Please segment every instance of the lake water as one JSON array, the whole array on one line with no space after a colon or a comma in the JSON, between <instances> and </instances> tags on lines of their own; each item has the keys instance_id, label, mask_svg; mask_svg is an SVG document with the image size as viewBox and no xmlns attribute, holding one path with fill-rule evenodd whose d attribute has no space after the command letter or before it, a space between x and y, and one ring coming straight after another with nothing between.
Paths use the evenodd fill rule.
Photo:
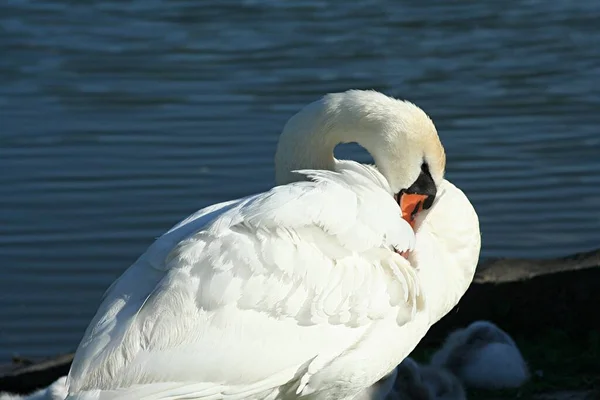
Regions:
<instances>
[{"instance_id":1,"label":"lake water","mask_svg":"<svg viewBox=\"0 0 600 400\"><path fill-rule=\"evenodd\" d=\"M286 120L301 107L328 92L370 87L417 103L433 117L448 153L447 177L465 190L480 214L483 236L483 257L554 257L600 246L600 38L598 1L548 1L474 2L436 0L410 6L391 1L328 2L305 0L286 1L148 0L45 1L5 0L0 9L0 361L14 354L41 356L74 350L105 289L159 235L188 214L206 205L268 189L273 183L273 155L277 137ZM342 152L365 157L352 146Z\"/></svg>"}]
</instances>

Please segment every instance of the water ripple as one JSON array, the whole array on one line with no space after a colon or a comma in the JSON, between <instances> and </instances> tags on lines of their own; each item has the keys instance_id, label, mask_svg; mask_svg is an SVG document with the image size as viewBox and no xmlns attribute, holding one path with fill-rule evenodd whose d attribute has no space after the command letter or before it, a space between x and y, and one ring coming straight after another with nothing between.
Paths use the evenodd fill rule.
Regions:
<instances>
[{"instance_id":1,"label":"water ripple","mask_svg":"<svg viewBox=\"0 0 600 400\"><path fill-rule=\"evenodd\" d=\"M552 257L597 247L600 242L600 180L599 97L600 61L599 1L517 1L508 7L502 2L468 3L454 0L407 6L390 0L345 2L333 5L318 1L208 1L176 0L94 1L56 0L48 1L14 0L0 4L0 169L0 243L2 266L0 285L0 358L15 353L38 356L73 350L107 286L160 234L193 211L212 203L261 191L273 184L272 161L277 137L288 116L324 93L352 88L372 88L415 101L432 115L448 151L448 177L466 191L482 218L483 256ZM365 160L364 154L350 147L343 152Z\"/></svg>"}]
</instances>

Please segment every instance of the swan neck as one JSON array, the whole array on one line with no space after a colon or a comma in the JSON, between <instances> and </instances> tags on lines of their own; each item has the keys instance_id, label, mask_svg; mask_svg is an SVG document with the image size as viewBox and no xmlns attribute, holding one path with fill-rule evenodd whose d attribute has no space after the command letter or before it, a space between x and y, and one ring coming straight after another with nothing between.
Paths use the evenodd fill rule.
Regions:
<instances>
[{"instance_id":1,"label":"swan neck","mask_svg":"<svg viewBox=\"0 0 600 400\"><path fill-rule=\"evenodd\" d=\"M334 149L339 143L326 133L319 131L317 127L313 129L307 127L302 130L295 131L282 134L279 141L275 157L276 184L281 185L296 181L305 179L304 175L296 173L294 171L307 169L330 170L335 170L335 166Z\"/></svg>"},{"instance_id":2,"label":"swan neck","mask_svg":"<svg viewBox=\"0 0 600 400\"><path fill-rule=\"evenodd\" d=\"M382 146L378 145L381 139L376 133L377 129L372 123L365 123L360 113L351 113L333 103L330 101L325 104L323 100L312 103L291 118L285 126L279 140L275 157L276 183L280 185L304 179L302 175L292 172L296 170L310 169L335 170L337 161L334 156L334 150L337 145L343 143L356 143L366 149L378 165L379 153Z\"/></svg>"}]
</instances>

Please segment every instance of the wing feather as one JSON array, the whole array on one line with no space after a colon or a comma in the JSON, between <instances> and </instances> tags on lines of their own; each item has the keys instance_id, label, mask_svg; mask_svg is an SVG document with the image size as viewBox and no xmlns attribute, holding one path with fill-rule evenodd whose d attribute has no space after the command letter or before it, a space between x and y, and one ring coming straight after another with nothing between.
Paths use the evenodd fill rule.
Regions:
<instances>
[{"instance_id":1,"label":"wing feather","mask_svg":"<svg viewBox=\"0 0 600 400\"><path fill-rule=\"evenodd\" d=\"M404 220L382 179L370 169L353 165L340 171L303 171L311 180L276 187L265 193L207 208L188 218L156 241L107 293L79 348L70 373L71 394L82 390L132 388L150 390L148 385L164 382L201 382L180 390L203 387L208 391L196 398L211 398L216 391L224 398L235 398L236 388L254 393L279 387L296 378L298 387L311 375L306 368L317 370L359 342L372 323L393 313L400 325L407 323L421 305L416 275L409 263L393 251L410 249L414 243L414 233Z\"/></svg>"}]
</instances>

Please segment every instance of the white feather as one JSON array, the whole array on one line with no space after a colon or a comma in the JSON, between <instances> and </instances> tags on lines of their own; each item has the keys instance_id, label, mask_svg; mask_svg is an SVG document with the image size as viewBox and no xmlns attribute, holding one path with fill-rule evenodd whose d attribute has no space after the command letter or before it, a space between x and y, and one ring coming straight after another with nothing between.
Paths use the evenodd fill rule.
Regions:
<instances>
[{"instance_id":1,"label":"white feather","mask_svg":"<svg viewBox=\"0 0 600 400\"><path fill-rule=\"evenodd\" d=\"M70 390L74 392L98 387L115 388L166 381L205 382L207 387L234 396L239 385L250 395L288 383L302 365L318 355L324 364L356 345L376 322L391 317L401 326L418 311L417 294L418 279L409 263L393 251L392 244L408 250L414 244L414 233L401 217L396 203L372 172L357 169L338 171L304 171L315 180L276 187L267 192L198 213L157 240L107 293L78 350L70 375ZM362 240L356 240L350 232L362 232ZM253 390L248 390L249 383L257 387Z\"/></svg>"},{"instance_id":2,"label":"white feather","mask_svg":"<svg viewBox=\"0 0 600 400\"><path fill-rule=\"evenodd\" d=\"M276 157L278 181L285 184L259 194L208 207L190 216L161 237L108 289L77 350L68 378L70 400L157 399L283 399L299 397L349 399L381 378L409 354L431 326L457 303L472 279L480 244L478 219L467 197L443 178L444 153L431 120L416 106L373 92L351 91L326 97L292 118L282 133ZM440 194L430 210L420 213L416 234L402 216L393 194L416 180L424 160L430 163L432 176ZM378 168L334 159L332 155L334 144L355 139L374 155ZM409 261L398 253L412 249Z\"/></svg>"}]
</instances>

